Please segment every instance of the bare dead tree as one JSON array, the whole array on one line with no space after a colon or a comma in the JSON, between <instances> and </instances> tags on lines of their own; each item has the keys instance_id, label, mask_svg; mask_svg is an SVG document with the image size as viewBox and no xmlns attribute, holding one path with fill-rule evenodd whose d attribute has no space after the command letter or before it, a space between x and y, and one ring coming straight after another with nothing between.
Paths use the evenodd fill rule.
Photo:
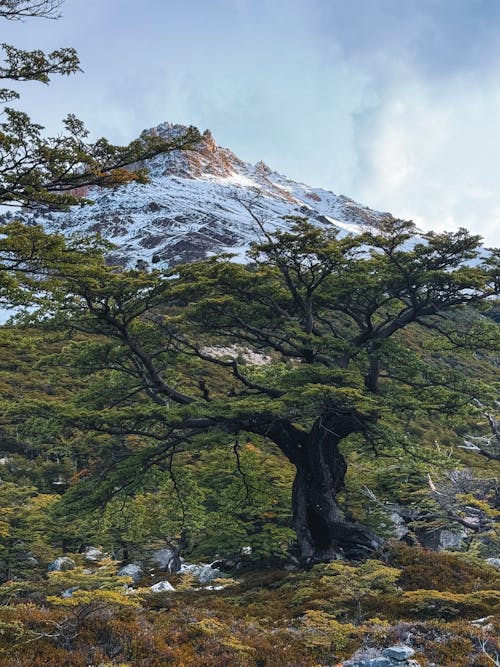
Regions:
<instances>
[{"instance_id":1,"label":"bare dead tree","mask_svg":"<svg viewBox=\"0 0 500 667\"><path fill-rule=\"evenodd\" d=\"M485 413L491 433L491 435L472 436L470 435L464 438L464 444L459 447L479 454L490 460L500 461L500 421L495 418L492 414Z\"/></svg>"}]
</instances>

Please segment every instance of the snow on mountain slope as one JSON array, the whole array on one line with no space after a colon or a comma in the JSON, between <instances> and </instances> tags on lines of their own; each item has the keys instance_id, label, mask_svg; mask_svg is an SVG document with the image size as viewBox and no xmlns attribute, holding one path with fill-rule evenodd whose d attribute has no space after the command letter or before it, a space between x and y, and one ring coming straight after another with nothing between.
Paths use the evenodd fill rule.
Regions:
<instances>
[{"instance_id":1,"label":"snow on mountain slope","mask_svg":"<svg viewBox=\"0 0 500 667\"><path fill-rule=\"evenodd\" d=\"M117 246L110 256L113 263L130 265L169 266L206 257L221 252L232 252L241 258L251 242L259 239L259 227L248 210L249 206L256 217L270 227L286 228L291 223L282 216L304 216L317 225L340 228L343 233L359 231L362 225L373 225L390 214L376 212L341 195L295 182L273 171L262 162L252 165L241 160L228 149L216 146L211 133L207 130L194 151L178 151L158 156L145 164L150 171L150 181L147 185L133 183L112 190L95 188L85 194L95 203L82 207L73 207L70 212L43 214L34 212L15 214L26 221L43 224L46 229L67 234L99 234ZM185 131L184 126L165 123L149 132L168 138Z\"/></svg>"}]
</instances>

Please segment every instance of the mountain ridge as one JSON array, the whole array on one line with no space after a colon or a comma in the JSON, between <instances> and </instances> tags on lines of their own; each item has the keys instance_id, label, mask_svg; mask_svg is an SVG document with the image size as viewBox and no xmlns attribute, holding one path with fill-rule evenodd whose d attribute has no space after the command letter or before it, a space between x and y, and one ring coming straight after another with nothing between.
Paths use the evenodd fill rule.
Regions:
<instances>
[{"instance_id":1,"label":"mountain ridge","mask_svg":"<svg viewBox=\"0 0 500 667\"><path fill-rule=\"evenodd\" d=\"M301 216L320 226L341 229L340 233L357 232L364 226L373 226L392 214L375 211L345 196L297 182L273 170L261 160L254 165L242 160L229 149L217 145L210 131L206 130L193 150L172 152L156 156L144 164L149 169L149 184L132 183L115 189L93 188L82 193L94 202L84 207L75 206L66 212L23 211L13 215L26 223L43 225L48 231L69 234L98 234L115 245L109 256L110 261L119 265L147 267L152 266L166 267L203 258L223 252L234 253L237 260L242 259L250 244L259 239L259 226L254 218L273 228L288 228L287 216ZM169 139L182 135L187 127L166 122L143 132Z\"/></svg>"}]
</instances>

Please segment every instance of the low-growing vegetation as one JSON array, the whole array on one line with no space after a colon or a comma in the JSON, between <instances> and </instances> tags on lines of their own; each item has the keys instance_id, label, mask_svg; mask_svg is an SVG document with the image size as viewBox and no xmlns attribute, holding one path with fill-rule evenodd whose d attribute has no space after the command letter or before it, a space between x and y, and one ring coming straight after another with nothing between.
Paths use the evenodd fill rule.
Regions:
<instances>
[{"instance_id":1,"label":"low-growing vegetation","mask_svg":"<svg viewBox=\"0 0 500 667\"><path fill-rule=\"evenodd\" d=\"M431 554L433 564L453 581L457 569L470 571L471 579L463 584L469 593L413 588L411 565L401 565L401 546L394 543L387 551L384 561L318 564L307 572L276 570L252 571L230 580L219 590L202 589L194 580L170 593L152 593L150 574L131 588L131 580L111 575L113 563L106 563L90 568L51 573L37 584L6 582L0 589L0 664L45 667L103 665L154 667L167 664L200 667L221 665L326 667L336 664L362 648L382 648L393 643L411 641L421 665L439 665L445 667L487 667L496 650L495 639L498 633L498 572L490 565L471 565L465 557L411 550L425 561ZM181 583L182 575L168 575L175 587ZM62 598L61 592L78 585L70 597ZM477 621L487 612L488 618Z\"/></svg>"}]
</instances>

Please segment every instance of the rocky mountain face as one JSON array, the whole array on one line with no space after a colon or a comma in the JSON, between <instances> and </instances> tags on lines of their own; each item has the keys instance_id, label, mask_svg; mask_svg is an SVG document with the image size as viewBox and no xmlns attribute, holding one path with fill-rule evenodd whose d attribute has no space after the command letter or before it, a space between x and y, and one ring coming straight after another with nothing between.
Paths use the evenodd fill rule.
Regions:
<instances>
[{"instance_id":1,"label":"rocky mountain face","mask_svg":"<svg viewBox=\"0 0 500 667\"><path fill-rule=\"evenodd\" d=\"M73 207L71 211L52 213L23 212L14 214L26 222L42 224L47 230L69 234L99 234L116 246L109 257L112 263L131 266L169 266L199 259L221 252L231 252L242 259L250 243L260 238L259 222L270 229L285 228L291 224L283 216L302 216L321 226L339 228L343 233L359 231L365 225L371 226L390 214L373 211L342 195L296 182L272 170L262 162L252 165L241 160L230 149L218 147L208 129L194 150L174 152L158 156L146 163L150 173L150 182L146 185L134 183L113 190L96 188L84 193L95 203L82 207ZM149 131L167 139L185 131L185 126L164 123Z\"/></svg>"}]
</instances>

